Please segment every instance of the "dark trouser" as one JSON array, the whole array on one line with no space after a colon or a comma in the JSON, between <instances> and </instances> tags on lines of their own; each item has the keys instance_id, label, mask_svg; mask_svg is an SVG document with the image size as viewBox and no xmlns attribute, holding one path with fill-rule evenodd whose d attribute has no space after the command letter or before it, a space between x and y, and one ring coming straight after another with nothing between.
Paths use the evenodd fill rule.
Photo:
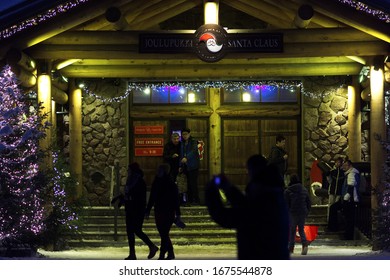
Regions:
<instances>
[{"instance_id":1,"label":"dark trouser","mask_svg":"<svg viewBox=\"0 0 390 280\"><path fill-rule=\"evenodd\" d=\"M328 225L328 229L331 231L338 231L339 229L338 213L342 208L342 204L341 200L338 201L332 204L331 205L329 208Z\"/></svg>"},{"instance_id":2,"label":"dark trouser","mask_svg":"<svg viewBox=\"0 0 390 280\"><path fill-rule=\"evenodd\" d=\"M304 230L305 220L306 216L302 215L290 215L290 229L289 246L290 248L294 247L295 243L296 229L298 226L298 231L300 236L302 245L307 245L307 239Z\"/></svg>"},{"instance_id":3,"label":"dark trouser","mask_svg":"<svg viewBox=\"0 0 390 280\"><path fill-rule=\"evenodd\" d=\"M188 202L191 203L195 203L199 204L200 200L199 198L198 187L198 175L199 171L200 170L197 169L193 170L187 171L187 188Z\"/></svg>"},{"instance_id":4,"label":"dark trouser","mask_svg":"<svg viewBox=\"0 0 390 280\"><path fill-rule=\"evenodd\" d=\"M155 212L155 218L156 226L160 236L161 240L160 254L160 258L164 258L165 253L167 253L172 256L174 255L172 242L169 236L170 230L172 225L174 221L174 211L173 211L169 213L163 212Z\"/></svg>"},{"instance_id":5,"label":"dark trouser","mask_svg":"<svg viewBox=\"0 0 390 280\"><path fill-rule=\"evenodd\" d=\"M170 175L173 181L176 182L176 180L178 173L178 168L176 168L172 166L171 166L169 175Z\"/></svg>"},{"instance_id":6,"label":"dark trouser","mask_svg":"<svg viewBox=\"0 0 390 280\"><path fill-rule=\"evenodd\" d=\"M345 233L344 235L345 239L350 240L354 240L355 217L358 204L354 202L350 202L344 201L343 204L343 208L345 219Z\"/></svg>"},{"instance_id":7,"label":"dark trouser","mask_svg":"<svg viewBox=\"0 0 390 280\"><path fill-rule=\"evenodd\" d=\"M144 218L144 212L137 211L136 209L132 208L128 209L126 209L126 230L128 239L129 249L129 253L131 256L135 256L135 235L137 235L145 244L149 246L149 248L154 246L153 242L150 240L148 236L144 233L142 229Z\"/></svg>"}]
</instances>

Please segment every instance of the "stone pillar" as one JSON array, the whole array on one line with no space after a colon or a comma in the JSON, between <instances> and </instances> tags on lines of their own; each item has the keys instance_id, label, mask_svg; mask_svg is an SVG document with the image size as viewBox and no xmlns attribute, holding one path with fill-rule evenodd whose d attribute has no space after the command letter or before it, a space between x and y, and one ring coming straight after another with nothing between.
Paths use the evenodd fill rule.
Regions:
<instances>
[{"instance_id":1,"label":"stone pillar","mask_svg":"<svg viewBox=\"0 0 390 280\"><path fill-rule=\"evenodd\" d=\"M360 95L358 79L356 76L354 76L352 85L348 86L348 147L349 145L348 151L348 155L349 159L353 162L361 162L361 120L360 99Z\"/></svg>"},{"instance_id":2,"label":"stone pillar","mask_svg":"<svg viewBox=\"0 0 390 280\"><path fill-rule=\"evenodd\" d=\"M69 117L70 151L70 167L72 175L77 181L76 194L76 198L80 198L83 192L82 179L82 107L82 93L81 89L75 87L74 82L72 82L70 87L69 110Z\"/></svg>"},{"instance_id":3,"label":"stone pillar","mask_svg":"<svg viewBox=\"0 0 390 280\"><path fill-rule=\"evenodd\" d=\"M221 163L221 135L222 131L221 126L221 118L217 111L220 106L220 89L210 88L209 91L210 101L210 105L213 112L210 117L210 130L209 128L210 133L209 144L210 146L209 151L210 155L209 158L209 162L210 174L212 175L221 173L222 168Z\"/></svg>"}]
</instances>

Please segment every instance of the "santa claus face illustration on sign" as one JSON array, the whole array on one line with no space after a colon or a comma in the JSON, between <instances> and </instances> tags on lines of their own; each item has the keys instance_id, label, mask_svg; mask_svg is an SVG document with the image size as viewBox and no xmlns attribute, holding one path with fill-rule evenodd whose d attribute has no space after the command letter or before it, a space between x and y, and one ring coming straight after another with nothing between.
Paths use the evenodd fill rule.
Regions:
<instances>
[{"instance_id":1,"label":"santa claus face illustration on sign","mask_svg":"<svg viewBox=\"0 0 390 280\"><path fill-rule=\"evenodd\" d=\"M218 52L222 49L223 45L224 44L218 45L215 37L210 33L205 33L200 37L199 42L205 42L208 50L213 53L217 53Z\"/></svg>"},{"instance_id":2,"label":"santa claus face illustration on sign","mask_svg":"<svg viewBox=\"0 0 390 280\"><path fill-rule=\"evenodd\" d=\"M221 59L225 55L225 51L227 40L227 34L226 30L222 27L218 25L214 24L208 24L202 26L195 32L195 36L194 41L195 51L199 58L206 62L215 62Z\"/></svg>"}]
</instances>

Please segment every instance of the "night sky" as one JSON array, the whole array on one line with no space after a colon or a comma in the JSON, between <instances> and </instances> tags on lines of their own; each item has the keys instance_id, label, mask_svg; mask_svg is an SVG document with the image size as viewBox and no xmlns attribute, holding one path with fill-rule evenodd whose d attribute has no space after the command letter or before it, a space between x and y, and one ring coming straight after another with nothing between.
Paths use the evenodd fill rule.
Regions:
<instances>
[{"instance_id":1,"label":"night sky","mask_svg":"<svg viewBox=\"0 0 390 280\"><path fill-rule=\"evenodd\" d=\"M387 13L389 13L390 11L390 0L360 0L360 2L362 2L375 8L381 9L382 10ZM22 2L26 2L29 0L6 0L8 1L3 0L1 1L0 2L0 12L14 5L18 4Z\"/></svg>"},{"instance_id":2,"label":"night sky","mask_svg":"<svg viewBox=\"0 0 390 280\"><path fill-rule=\"evenodd\" d=\"M1 1L0 4L0 11L2 11L14 5L18 4L22 2L24 2L27 0L9 0L5 1Z\"/></svg>"}]
</instances>

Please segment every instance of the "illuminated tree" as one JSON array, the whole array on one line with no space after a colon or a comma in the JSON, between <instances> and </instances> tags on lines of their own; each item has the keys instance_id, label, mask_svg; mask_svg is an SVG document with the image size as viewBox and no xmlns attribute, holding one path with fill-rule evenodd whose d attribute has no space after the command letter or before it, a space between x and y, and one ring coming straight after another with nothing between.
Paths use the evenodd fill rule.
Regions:
<instances>
[{"instance_id":1,"label":"illuminated tree","mask_svg":"<svg viewBox=\"0 0 390 280\"><path fill-rule=\"evenodd\" d=\"M390 157L390 141L384 141L378 138L378 139L383 146L386 154L386 163L383 168L384 179L381 186L374 188L374 193L372 194L377 196L378 205L373 214L374 219L373 221L376 225L373 233L374 245L375 249L379 250L390 251L390 167L389 163ZM388 139L390 139L390 127L387 126Z\"/></svg>"},{"instance_id":2,"label":"illuminated tree","mask_svg":"<svg viewBox=\"0 0 390 280\"><path fill-rule=\"evenodd\" d=\"M73 234L77 234L79 219L76 213L77 212L81 211L81 205L79 200L72 200L72 204L68 202L69 197L75 197L75 192L76 180L70 176L69 167L65 162L64 158L60 156L60 152L53 152L53 171L47 175L50 179L49 186L47 189L46 198L50 203L46 204L46 208L45 210L46 216L45 223L46 229L42 236L43 236L42 245L53 245L53 250L63 250L66 246L65 237Z\"/></svg>"},{"instance_id":3,"label":"illuminated tree","mask_svg":"<svg viewBox=\"0 0 390 280\"><path fill-rule=\"evenodd\" d=\"M46 185L46 178L39 170L39 164L44 155L39 146L39 140L45 137L45 130L48 124L42 124L43 117L40 113L41 108L30 103L28 97L18 87L17 80L10 67L6 65L0 73L0 245L7 247L17 244L32 244L44 229L44 209L42 196Z\"/></svg>"}]
</instances>

